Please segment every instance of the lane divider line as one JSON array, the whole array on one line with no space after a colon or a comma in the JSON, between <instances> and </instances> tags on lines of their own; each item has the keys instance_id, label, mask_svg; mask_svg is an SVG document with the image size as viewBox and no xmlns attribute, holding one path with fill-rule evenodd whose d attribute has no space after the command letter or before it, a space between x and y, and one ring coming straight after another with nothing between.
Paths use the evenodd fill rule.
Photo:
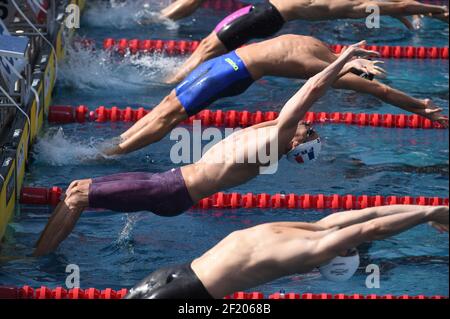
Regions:
<instances>
[{"instance_id":1,"label":"lane divider line","mask_svg":"<svg viewBox=\"0 0 450 319\"><path fill-rule=\"evenodd\" d=\"M198 202L193 208L202 210L211 209L240 209L238 208L250 209L254 208L265 209L359 209L389 205L427 205L434 206L449 205L449 198L420 196L393 196L371 195L354 195L350 194L344 195L333 194L329 195L325 194L288 194L246 193L231 193L219 192ZM54 186L49 188L41 187L23 187L20 194L20 203L30 205L47 205L56 206L60 201L63 192L62 188Z\"/></svg>"},{"instance_id":2,"label":"lane divider line","mask_svg":"<svg viewBox=\"0 0 450 319\"><path fill-rule=\"evenodd\" d=\"M416 114L376 114L341 112L308 112L305 117L305 121L313 123L334 124L340 124L392 128L433 129L446 129L440 123L429 120ZM121 109L115 106L108 108L101 106L92 111L85 105L76 106L60 105L50 106L48 118L48 122L57 124L82 123L88 121L102 123L109 122L136 122L152 111L142 107L135 109L128 107ZM182 123L186 125L192 124L194 120L199 120L203 126L210 126L234 128L241 127L246 127L268 121L275 120L278 116L280 112L268 111L265 112L261 111L252 112L245 110L241 111L233 110L212 110L206 109L191 117Z\"/></svg>"},{"instance_id":3,"label":"lane divider line","mask_svg":"<svg viewBox=\"0 0 450 319\"><path fill-rule=\"evenodd\" d=\"M163 53L169 56L191 54L196 50L201 41L179 40L145 39L144 40L136 39L129 39L123 38L121 39L107 38L103 42L103 49L118 52L121 56L128 52L132 54L143 53ZM366 45L364 48L380 52L382 58L403 59L440 59L449 60L449 47L438 47L434 46L430 47L420 46L402 46L380 45ZM347 46L344 44L332 44L328 46L335 53L339 53ZM87 45L92 45L96 42L92 40L82 40L81 42Z\"/></svg>"},{"instance_id":4,"label":"lane divider line","mask_svg":"<svg viewBox=\"0 0 450 319\"><path fill-rule=\"evenodd\" d=\"M74 300L81 299L123 299L129 290L125 289L115 290L108 288L102 290L94 288L80 289L82 288L66 289L59 287L52 289L48 287L44 286L35 289L29 286L17 287L0 287L0 299L70 299ZM325 300L364 299L414 299L419 300L432 299L437 300L448 299L448 296L436 295L432 296L420 295L380 295L372 294L368 295L356 294L331 294L323 293L319 294L307 293L276 293L266 296L261 292L237 292L224 298L224 299L241 300L260 300L264 299L283 300L289 299L320 300Z\"/></svg>"}]
</instances>

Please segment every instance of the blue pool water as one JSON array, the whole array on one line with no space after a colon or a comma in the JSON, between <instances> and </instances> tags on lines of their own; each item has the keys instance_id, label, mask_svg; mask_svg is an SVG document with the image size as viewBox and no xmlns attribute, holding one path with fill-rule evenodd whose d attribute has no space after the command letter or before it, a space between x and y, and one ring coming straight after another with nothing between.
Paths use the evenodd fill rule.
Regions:
<instances>
[{"instance_id":1,"label":"blue pool water","mask_svg":"<svg viewBox=\"0 0 450 319\"><path fill-rule=\"evenodd\" d=\"M32 248L46 222L50 212L48 208L22 206L10 226L0 254L0 285L64 286L66 276L65 269L68 264L80 265L82 287L115 288L129 287L157 268L170 264L187 262L198 256L232 231L271 221L315 221L331 211L248 210L207 211L193 210L176 218L164 219L145 212L134 214L121 214L105 212L86 212L74 232L53 255L42 258L31 258ZM317 129L325 140L323 156L307 170L293 170L289 164L281 162L276 176L262 176L232 190L240 192L258 192L316 193L448 196L448 130L410 130L374 128L337 125L318 125ZM361 271L349 282L337 284L323 280L317 272L305 275L284 278L254 289L268 294L281 290L303 292L448 295L448 235L439 234L425 225L392 238L367 245L361 249L363 260ZM167 137L160 142L135 153L114 160L94 161L96 143L118 135L129 125L88 123L57 126L48 124L35 147L24 184L30 185L67 187L71 180L127 171L161 172L173 167L168 155L174 142ZM163 77L179 65L183 58L170 58L157 55L112 59L101 51L72 51L67 61L61 66L54 104L86 104L92 109L100 105L137 106L153 107L172 88L160 83ZM177 23L161 23L141 27L136 16L142 16L140 1L131 1L119 9L107 9L97 2L92 2L84 15L79 35L101 41L106 37L200 39L227 13L202 9L191 19ZM369 43L397 45L448 45L448 26L425 19L423 29L414 33L405 30L393 19L383 19L383 29L368 32L359 21L345 21L312 23L298 22L289 24L283 33L311 34L332 43L353 42L367 37ZM388 83L419 98L431 98L448 113L448 60L385 60L389 72ZM267 78L260 81L240 97L220 100L215 107L251 110L279 110L285 101L302 85L303 81ZM349 92L331 91L312 110L317 111L346 111L376 113L404 113L373 98ZM381 265L381 288L373 290L365 287L364 266L371 263Z\"/></svg>"}]
</instances>

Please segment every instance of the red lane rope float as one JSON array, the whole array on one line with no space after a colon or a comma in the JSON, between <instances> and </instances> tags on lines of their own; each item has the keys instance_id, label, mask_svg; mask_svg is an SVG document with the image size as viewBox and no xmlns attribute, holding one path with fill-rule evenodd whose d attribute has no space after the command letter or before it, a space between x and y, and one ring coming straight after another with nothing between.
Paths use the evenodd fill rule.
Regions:
<instances>
[{"instance_id":1,"label":"red lane rope float","mask_svg":"<svg viewBox=\"0 0 450 319\"><path fill-rule=\"evenodd\" d=\"M273 299L277 300L282 299L296 299L319 300L328 300L332 299L336 300L351 299L448 299L448 297L439 295L432 296L418 295L413 296L409 295L396 296L394 295L378 295L374 294L368 295L354 294L350 295L344 294L334 294L336 295L328 294L317 294L305 293L301 294L297 293L276 293L269 296L269 299ZM246 298L234 298L237 299L254 299L248 297Z\"/></svg>"},{"instance_id":2,"label":"red lane rope float","mask_svg":"<svg viewBox=\"0 0 450 319\"><path fill-rule=\"evenodd\" d=\"M276 194L272 195L265 193L258 194L252 193L240 194L242 193L229 193L219 192L198 202L194 207L197 209L237 209L241 208L280 209L360 209L370 207L401 204L404 205L427 205L434 206L449 205L449 198L419 196L417 197L408 196L354 195L349 194L345 195L331 194L333 195L317 194ZM34 205L49 205L56 206L60 200L63 190L58 187L45 188L35 187L23 187L20 196L20 203Z\"/></svg>"},{"instance_id":3,"label":"red lane rope float","mask_svg":"<svg viewBox=\"0 0 450 319\"><path fill-rule=\"evenodd\" d=\"M127 295L128 289L114 290L110 288L102 290L93 288L83 289L78 288L72 289L66 289L59 287L53 289L43 286L39 288L35 289L29 286L21 287L0 287L0 299L70 299L74 300L79 299L122 299ZM317 300L326 300L335 299L339 300L348 299L417 299L421 300L428 299L448 299L448 296L436 295L432 296L418 295L403 295L399 296L389 295L377 295L373 294L369 295L354 294L350 295L344 294L328 294L324 293L320 294L304 293L275 293L268 296L268 299L279 300L294 299ZM261 300L267 298L262 292L237 292L224 298L224 299L243 300Z\"/></svg>"},{"instance_id":4,"label":"red lane rope float","mask_svg":"<svg viewBox=\"0 0 450 319\"><path fill-rule=\"evenodd\" d=\"M445 129L440 123L431 121L425 118L415 114L410 115L404 114L374 114L342 112L335 112L331 113L323 112L308 112L304 119L312 123L325 123L394 128L435 129ZM48 122L53 123L64 124L77 122L82 123L86 121L93 121L101 123L109 121L114 122L134 122L142 118L151 111L143 108L133 109L129 107L122 109L115 106L111 108L107 108L103 106L98 107L95 111L90 111L86 105L81 105L76 107L70 106L51 106L49 111ZM203 126L210 126L234 128L239 127L246 127L276 119L280 113L272 111L265 112L259 111L254 112L230 110L219 110L215 111L206 109L202 111L183 122L183 124L191 124L195 120L199 120Z\"/></svg>"},{"instance_id":5,"label":"red lane rope float","mask_svg":"<svg viewBox=\"0 0 450 319\"><path fill-rule=\"evenodd\" d=\"M23 187L20 194L20 200L19 198L20 203L23 203L31 205L48 205L55 206L59 203L61 196L63 192L62 188L58 187L45 188L39 187Z\"/></svg>"},{"instance_id":6,"label":"red lane rope float","mask_svg":"<svg viewBox=\"0 0 450 319\"><path fill-rule=\"evenodd\" d=\"M272 195L264 193L260 194L246 193L248 194L230 193L226 193L220 192L202 200L194 206L194 208L203 209L228 209L249 208L272 209L360 209L370 207L401 204L408 205L430 205L435 206L448 205L448 198L433 197L433 198L421 196L417 197L405 196L406 197L394 196L382 196L378 195L374 196L364 195L357 196L353 195L339 195L335 194L331 195L317 194L318 195L306 194L299 195L295 194L278 194Z\"/></svg>"},{"instance_id":7,"label":"red lane rope float","mask_svg":"<svg viewBox=\"0 0 450 319\"><path fill-rule=\"evenodd\" d=\"M22 287L0 287L0 299L123 299L128 291L127 289L115 290L109 288L102 290L92 288L84 289L77 288L68 290L61 287L53 289L43 286L39 288L35 289L29 286L24 286Z\"/></svg>"},{"instance_id":8,"label":"red lane rope float","mask_svg":"<svg viewBox=\"0 0 450 319\"><path fill-rule=\"evenodd\" d=\"M164 53L171 56L176 55L190 54L196 50L200 41L148 39L144 40L134 39L120 39L106 38L103 43L104 50L114 50L121 54L128 52L132 54L143 53ZM449 47L427 47L378 45L366 45L365 48L379 52L383 58L392 58L399 59L403 58L414 59L444 59L448 60L449 56ZM347 45L339 44L334 44L329 47L336 53L340 53Z\"/></svg>"}]
</instances>

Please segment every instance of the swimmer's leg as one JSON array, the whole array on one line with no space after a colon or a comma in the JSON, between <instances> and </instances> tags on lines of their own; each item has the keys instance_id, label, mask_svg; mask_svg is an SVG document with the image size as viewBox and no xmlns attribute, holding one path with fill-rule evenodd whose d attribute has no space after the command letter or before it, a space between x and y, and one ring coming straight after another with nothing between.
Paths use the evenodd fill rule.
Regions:
<instances>
[{"instance_id":1,"label":"swimmer's leg","mask_svg":"<svg viewBox=\"0 0 450 319\"><path fill-rule=\"evenodd\" d=\"M60 243L68 237L74 228L84 209L88 206L89 198L88 194L91 183L85 181L76 186L72 187L70 195L66 197L64 201L61 201L55 209L49 220L36 245L34 256L40 256L48 254L56 250Z\"/></svg>"},{"instance_id":2,"label":"swimmer's leg","mask_svg":"<svg viewBox=\"0 0 450 319\"><path fill-rule=\"evenodd\" d=\"M147 125L147 123L151 122L152 120L158 112L155 112L155 110L163 108L170 108L173 101L172 101L175 96L176 98L176 93L175 91L171 91L171 93L167 96L150 112L138 121L118 138L119 141L122 142L132 136L140 130Z\"/></svg>"},{"instance_id":3,"label":"swimmer's leg","mask_svg":"<svg viewBox=\"0 0 450 319\"><path fill-rule=\"evenodd\" d=\"M180 68L177 73L166 80L166 83L171 84L175 84L180 82L192 71L198 66L202 63L215 57L219 56L229 51L226 48L219 39L216 33L213 32L201 41L198 47L195 51L184 63Z\"/></svg>"},{"instance_id":4,"label":"swimmer's leg","mask_svg":"<svg viewBox=\"0 0 450 319\"><path fill-rule=\"evenodd\" d=\"M92 179L88 179L76 180L72 182L69 186L66 191L66 196L70 196L72 190L78 186L89 184L93 182L99 183L123 180L145 180L150 179L153 174L144 172L130 172L128 173L121 173L103 176Z\"/></svg>"},{"instance_id":5,"label":"swimmer's leg","mask_svg":"<svg viewBox=\"0 0 450 319\"><path fill-rule=\"evenodd\" d=\"M161 11L162 16L166 18L174 20L178 20L189 16L195 12L205 0L178 0L173 2L167 7Z\"/></svg>"},{"instance_id":6,"label":"swimmer's leg","mask_svg":"<svg viewBox=\"0 0 450 319\"><path fill-rule=\"evenodd\" d=\"M144 147L160 140L172 129L177 125L189 117L177 97L174 89L161 103L124 133L120 136L122 140L119 144L103 152L108 155L126 154Z\"/></svg>"},{"instance_id":7,"label":"swimmer's leg","mask_svg":"<svg viewBox=\"0 0 450 319\"><path fill-rule=\"evenodd\" d=\"M82 213L89 205L89 197L91 189L91 186L95 180L89 179L73 181L67 190L65 199L58 204L49 220L36 245L34 256L40 256L48 254L56 250L62 241L63 241L70 235ZM116 184L124 184L124 181L130 180L136 181L133 177L139 178L144 177L148 180L148 176L144 176L140 173L131 173L129 174L121 174L123 178L122 181L118 179L119 175L113 175L102 178L104 180L98 184L108 184L107 179L114 179Z\"/></svg>"}]
</instances>

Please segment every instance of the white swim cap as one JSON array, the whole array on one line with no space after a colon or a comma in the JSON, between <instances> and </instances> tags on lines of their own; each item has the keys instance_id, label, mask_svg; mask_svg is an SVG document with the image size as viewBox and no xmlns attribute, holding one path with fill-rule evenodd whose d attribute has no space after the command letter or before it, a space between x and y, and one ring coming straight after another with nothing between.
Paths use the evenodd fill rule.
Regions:
<instances>
[{"instance_id":1,"label":"white swim cap","mask_svg":"<svg viewBox=\"0 0 450 319\"><path fill-rule=\"evenodd\" d=\"M290 151L286 154L288 161L293 162L291 163L301 164L310 162L316 159L319 155L322 147L322 143L320 138L301 144L296 147Z\"/></svg>"},{"instance_id":2,"label":"white swim cap","mask_svg":"<svg viewBox=\"0 0 450 319\"><path fill-rule=\"evenodd\" d=\"M322 276L331 281L339 282L349 280L355 273L357 271L360 264L360 260L359 253L355 253L357 254L351 256L345 257L338 256L330 261L330 262L324 265L319 267L319 270Z\"/></svg>"}]
</instances>

